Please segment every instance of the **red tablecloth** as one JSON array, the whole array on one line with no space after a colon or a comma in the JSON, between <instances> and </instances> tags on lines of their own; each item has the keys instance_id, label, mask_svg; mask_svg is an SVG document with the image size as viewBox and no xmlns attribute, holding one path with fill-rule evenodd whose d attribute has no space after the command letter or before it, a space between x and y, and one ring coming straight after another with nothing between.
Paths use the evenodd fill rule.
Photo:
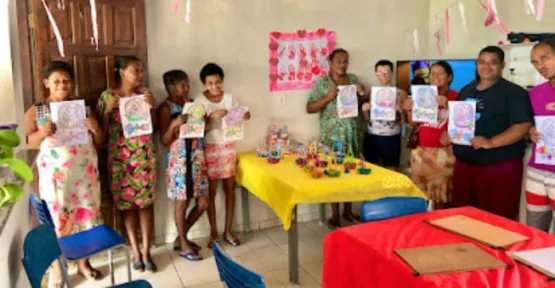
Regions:
<instances>
[{"instance_id":1,"label":"red tablecloth","mask_svg":"<svg viewBox=\"0 0 555 288\"><path fill-rule=\"evenodd\" d=\"M555 287L555 281L547 282L547 277L509 258L504 251L492 249L479 243L432 226L423 220L432 220L457 214L465 215L528 236L529 240L509 246L507 251L517 251L555 246L555 236L504 218L470 207L464 207L418 214L377 222L358 225L340 229L326 236L324 244L323 286L327 288L342 287L372 287L376 288L399 287L406 288L419 287L461 287L480 288L485 287L534 288ZM445 244L465 243L472 242L502 261L514 264L511 268L429 275L413 276L413 270L402 261L393 251L399 248L409 248Z\"/></svg>"}]
</instances>

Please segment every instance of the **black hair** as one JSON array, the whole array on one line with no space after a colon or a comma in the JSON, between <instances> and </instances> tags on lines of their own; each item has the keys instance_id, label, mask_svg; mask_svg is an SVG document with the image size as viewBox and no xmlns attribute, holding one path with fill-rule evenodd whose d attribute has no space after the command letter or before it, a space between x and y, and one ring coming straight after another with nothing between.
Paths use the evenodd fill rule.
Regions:
<instances>
[{"instance_id":1,"label":"black hair","mask_svg":"<svg viewBox=\"0 0 555 288\"><path fill-rule=\"evenodd\" d=\"M329 61L333 61L333 60L337 54L342 53L347 54L345 55L349 55L349 54L346 50L341 48L336 48L338 49L335 49L330 53L328 57L329 59Z\"/></svg>"},{"instance_id":2,"label":"black hair","mask_svg":"<svg viewBox=\"0 0 555 288\"><path fill-rule=\"evenodd\" d=\"M163 75L163 80L166 90L169 92L168 86L176 84L189 78L185 71L179 70L171 70L166 72Z\"/></svg>"},{"instance_id":3,"label":"black hair","mask_svg":"<svg viewBox=\"0 0 555 288\"><path fill-rule=\"evenodd\" d=\"M68 63L61 61L52 61L43 68L43 79L48 79L51 75L53 73L58 71L62 71L67 73L72 80L74 80L74 74L73 69Z\"/></svg>"},{"instance_id":4,"label":"black hair","mask_svg":"<svg viewBox=\"0 0 555 288\"><path fill-rule=\"evenodd\" d=\"M534 45L534 49L535 48L542 45L546 45L549 46L555 53L555 39L547 39L543 40Z\"/></svg>"},{"instance_id":5,"label":"black hair","mask_svg":"<svg viewBox=\"0 0 555 288\"><path fill-rule=\"evenodd\" d=\"M504 62L505 56L505 54L503 50L497 46L487 46L480 51L479 55L481 55L484 53L489 53L496 54L501 62Z\"/></svg>"},{"instance_id":6,"label":"black hair","mask_svg":"<svg viewBox=\"0 0 555 288\"><path fill-rule=\"evenodd\" d=\"M224 72L222 68L218 65L213 63L208 63L201 69L200 74L200 79L203 84L205 84L206 78L209 76L215 75L219 75L222 80L224 79Z\"/></svg>"},{"instance_id":7,"label":"black hair","mask_svg":"<svg viewBox=\"0 0 555 288\"><path fill-rule=\"evenodd\" d=\"M394 71L393 63L389 60L381 59L383 60L379 60L375 65L375 72L376 72L378 67L381 66L389 66L392 72Z\"/></svg>"},{"instance_id":8,"label":"black hair","mask_svg":"<svg viewBox=\"0 0 555 288\"><path fill-rule=\"evenodd\" d=\"M454 79L454 72L452 66L446 61L440 60L442 61L438 61L431 65L431 68L435 66L439 66L442 67L448 76L451 76L451 79L448 84L450 85Z\"/></svg>"},{"instance_id":9,"label":"black hair","mask_svg":"<svg viewBox=\"0 0 555 288\"><path fill-rule=\"evenodd\" d=\"M125 69L132 63L139 62L141 62L139 58L135 56L131 55L126 55L128 56L120 56L116 58L115 65L115 76L116 84L120 86L122 78L121 80L120 70L124 70Z\"/></svg>"}]
</instances>

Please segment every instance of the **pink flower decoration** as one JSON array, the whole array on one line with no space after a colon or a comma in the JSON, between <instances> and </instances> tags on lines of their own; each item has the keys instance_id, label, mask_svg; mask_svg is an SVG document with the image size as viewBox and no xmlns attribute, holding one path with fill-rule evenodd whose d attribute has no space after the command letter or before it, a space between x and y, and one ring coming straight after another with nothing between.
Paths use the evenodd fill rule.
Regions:
<instances>
[{"instance_id":1,"label":"pink flower decoration","mask_svg":"<svg viewBox=\"0 0 555 288\"><path fill-rule=\"evenodd\" d=\"M131 155L131 151L129 149L125 148L124 147L121 151L121 154L124 159L127 158L129 158Z\"/></svg>"},{"instance_id":2,"label":"pink flower decoration","mask_svg":"<svg viewBox=\"0 0 555 288\"><path fill-rule=\"evenodd\" d=\"M144 204L144 200L140 199L138 199L135 203L137 206L142 207Z\"/></svg>"},{"instance_id":3,"label":"pink flower decoration","mask_svg":"<svg viewBox=\"0 0 555 288\"><path fill-rule=\"evenodd\" d=\"M59 212L61 208L61 204L57 201L54 201L53 206L52 204L53 210L56 214L57 213Z\"/></svg>"},{"instance_id":4,"label":"pink flower decoration","mask_svg":"<svg viewBox=\"0 0 555 288\"><path fill-rule=\"evenodd\" d=\"M89 162L89 163L86 167L86 172L87 176L93 176L91 175L95 174L95 166L93 162Z\"/></svg>"},{"instance_id":5,"label":"pink flower decoration","mask_svg":"<svg viewBox=\"0 0 555 288\"><path fill-rule=\"evenodd\" d=\"M118 195L114 195L113 197L114 201L118 202L120 200L120 196Z\"/></svg>"},{"instance_id":6,"label":"pink flower decoration","mask_svg":"<svg viewBox=\"0 0 555 288\"><path fill-rule=\"evenodd\" d=\"M81 207L79 207L74 211L73 218L74 223L81 225L86 224L90 222L94 219L94 214L92 210L90 209L85 208Z\"/></svg>"},{"instance_id":7,"label":"pink flower decoration","mask_svg":"<svg viewBox=\"0 0 555 288\"><path fill-rule=\"evenodd\" d=\"M143 183L142 181L143 185L144 185L148 184L150 176L149 178L149 176L147 172L146 171L142 171L141 173L142 175L142 179Z\"/></svg>"},{"instance_id":8,"label":"pink flower decoration","mask_svg":"<svg viewBox=\"0 0 555 288\"><path fill-rule=\"evenodd\" d=\"M78 152L76 147L75 146L71 146L69 150L69 152L73 155L77 155L77 151Z\"/></svg>"},{"instance_id":9,"label":"pink flower decoration","mask_svg":"<svg viewBox=\"0 0 555 288\"><path fill-rule=\"evenodd\" d=\"M129 187L125 189L125 191L122 196L123 196L123 199L129 201L127 200L131 200L134 196L135 194L135 190L133 188Z\"/></svg>"},{"instance_id":10,"label":"pink flower decoration","mask_svg":"<svg viewBox=\"0 0 555 288\"><path fill-rule=\"evenodd\" d=\"M117 142L118 147L119 146L123 146L125 143L125 139L122 137L120 137Z\"/></svg>"},{"instance_id":11,"label":"pink flower decoration","mask_svg":"<svg viewBox=\"0 0 555 288\"><path fill-rule=\"evenodd\" d=\"M146 143L150 141L150 137L146 135L142 135L138 137L139 139L139 145L142 146L146 145Z\"/></svg>"},{"instance_id":12,"label":"pink flower decoration","mask_svg":"<svg viewBox=\"0 0 555 288\"><path fill-rule=\"evenodd\" d=\"M124 176L121 182L121 186L122 186L124 187L129 186L129 182L127 178L127 177Z\"/></svg>"},{"instance_id":13,"label":"pink flower decoration","mask_svg":"<svg viewBox=\"0 0 555 288\"><path fill-rule=\"evenodd\" d=\"M82 198L84 199L88 199L93 195L89 192L86 192L88 193L83 194Z\"/></svg>"},{"instance_id":14,"label":"pink flower decoration","mask_svg":"<svg viewBox=\"0 0 555 288\"><path fill-rule=\"evenodd\" d=\"M69 199L70 197L70 202L74 205L76 205L79 201L79 199L76 193L71 193Z\"/></svg>"},{"instance_id":15,"label":"pink flower decoration","mask_svg":"<svg viewBox=\"0 0 555 288\"><path fill-rule=\"evenodd\" d=\"M119 190L120 188L121 187L119 182L113 182L111 186L111 189L114 190Z\"/></svg>"}]
</instances>

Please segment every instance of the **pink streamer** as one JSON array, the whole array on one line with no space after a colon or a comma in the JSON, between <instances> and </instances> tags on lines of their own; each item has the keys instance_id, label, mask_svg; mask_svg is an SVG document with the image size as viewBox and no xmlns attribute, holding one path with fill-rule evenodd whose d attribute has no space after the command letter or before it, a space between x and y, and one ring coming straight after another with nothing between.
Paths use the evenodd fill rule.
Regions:
<instances>
[{"instance_id":1,"label":"pink streamer","mask_svg":"<svg viewBox=\"0 0 555 288\"><path fill-rule=\"evenodd\" d=\"M545 5L545 0L538 0L537 5L537 9L536 19L537 21L541 21L543 17Z\"/></svg>"},{"instance_id":2,"label":"pink streamer","mask_svg":"<svg viewBox=\"0 0 555 288\"><path fill-rule=\"evenodd\" d=\"M509 34L510 30L505 24L497 15L497 11L495 7L495 4L494 0L488 0L491 2L489 2L491 7L487 7L482 0L478 0L482 7L488 14L488 16L484 24L486 27L490 25L495 21L497 22L497 29L501 32L505 34ZM492 3L494 6L491 6Z\"/></svg>"},{"instance_id":3,"label":"pink streamer","mask_svg":"<svg viewBox=\"0 0 555 288\"><path fill-rule=\"evenodd\" d=\"M60 32L53 16L47 4L46 4L45 0L41 0L47 14L49 21L50 22L52 26L53 32L56 38L59 52L62 57L65 57L63 40Z\"/></svg>"},{"instance_id":4,"label":"pink streamer","mask_svg":"<svg viewBox=\"0 0 555 288\"><path fill-rule=\"evenodd\" d=\"M180 0L174 0L173 8L172 11L173 9L173 14L175 15L179 14L178 13L179 8Z\"/></svg>"},{"instance_id":5,"label":"pink streamer","mask_svg":"<svg viewBox=\"0 0 555 288\"><path fill-rule=\"evenodd\" d=\"M436 25L436 31L434 34L434 35L436 39L436 48L438 52L438 53L441 57L443 55L443 51L441 45L441 32L439 28L439 22L437 14L435 15Z\"/></svg>"},{"instance_id":6,"label":"pink streamer","mask_svg":"<svg viewBox=\"0 0 555 288\"><path fill-rule=\"evenodd\" d=\"M450 25L449 20L450 22L449 15L449 11L448 7L445 11L445 40L446 44L450 44Z\"/></svg>"},{"instance_id":7,"label":"pink streamer","mask_svg":"<svg viewBox=\"0 0 555 288\"><path fill-rule=\"evenodd\" d=\"M100 49L99 48L99 43L98 28L97 13L96 4L96 0L90 0L91 16L93 37L93 42L96 46L96 50Z\"/></svg>"}]
</instances>

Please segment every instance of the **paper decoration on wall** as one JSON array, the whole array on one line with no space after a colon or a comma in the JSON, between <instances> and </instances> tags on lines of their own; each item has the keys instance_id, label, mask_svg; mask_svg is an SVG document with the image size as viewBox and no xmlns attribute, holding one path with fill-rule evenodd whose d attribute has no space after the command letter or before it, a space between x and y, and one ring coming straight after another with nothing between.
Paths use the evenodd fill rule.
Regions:
<instances>
[{"instance_id":1,"label":"paper decoration on wall","mask_svg":"<svg viewBox=\"0 0 555 288\"><path fill-rule=\"evenodd\" d=\"M555 116L535 116L536 129L537 129L541 136L539 141L537 142L535 152L535 162L538 164L542 164L555 165Z\"/></svg>"},{"instance_id":2,"label":"paper decoration on wall","mask_svg":"<svg viewBox=\"0 0 555 288\"><path fill-rule=\"evenodd\" d=\"M418 30L415 28L414 27L413 34L413 44L412 49L413 47L413 53L415 53L419 51L419 45Z\"/></svg>"},{"instance_id":3,"label":"paper decoration on wall","mask_svg":"<svg viewBox=\"0 0 555 288\"><path fill-rule=\"evenodd\" d=\"M465 12L464 4L461 2L459 2L459 8L462 24L464 30L468 35L468 30L467 23L466 19Z\"/></svg>"},{"instance_id":4,"label":"paper decoration on wall","mask_svg":"<svg viewBox=\"0 0 555 288\"><path fill-rule=\"evenodd\" d=\"M314 84L318 78L326 75L329 71L328 57L330 53L336 46L335 32L323 29L319 29L314 32L306 32L306 30L300 30L295 33L288 33L272 32L269 34L270 64L270 91L280 91L310 89Z\"/></svg>"},{"instance_id":5,"label":"paper decoration on wall","mask_svg":"<svg viewBox=\"0 0 555 288\"><path fill-rule=\"evenodd\" d=\"M450 44L450 25L449 20L450 22L449 15L449 8L446 8L445 13L445 40L446 44Z\"/></svg>"},{"instance_id":6,"label":"paper decoration on wall","mask_svg":"<svg viewBox=\"0 0 555 288\"><path fill-rule=\"evenodd\" d=\"M175 17L176 16L177 16L179 10L180 2L182 0L174 0L174 2L172 6L172 11Z\"/></svg>"},{"instance_id":7,"label":"paper decoration on wall","mask_svg":"<svg viewBox=\"0 0 555 288\"><path fill-rule=\"evenodd\" d=\"M436 40L436 48L438 52L438 53L441 57L443 54L442 48L441 45L441 32L439 27L439 23L438 16L436 13L435 18L436 30L434 34L434 36Z\"/></svg>"},{"instance_id":8,"label":"paper decoration on wall","mask_svg":"<svg viewBox=\"0 0 555 288\"><path fill-rule=\"evenodd\" d=\"M54 135L55 142L57 147L66 146L70 146L88 143L88 130L85 124L86 114L85 104L84 100L76 100L72 101L56 102L50 103L50 107L52 122L56 124L56 131Z\"/></svg>"},{"instance_id":9,"label":"paper decoration on wall","mask_svg":"<svg viewBox=\"0 0 555 288\"><path fill-rule=\"evenodd\" d=\"M533 0L524 0L525 10L526 8L526 13L527 15L531 14L536 15L536 11Z\"/></svg>"},{"instance_id":10,"label":"paper decoration on wall","mask_svg":"<svg viewBox=\"0 0 555 288\"><path fill-rule=\"evenodd\" d=\"M90 0L91 16L92 25L93 37L92 42L93 40L94 45L96 45L96 49L97 51L99 47L98 38L99 40L98 31L97 11L96 6L96 0Z\"/></svg>"},{"instance_id":11,"label":"paper decoration on wall","mask_svg":"<svg viewBox=\"0 0 555 288\"><path fill-rule=\"evenodd\" d=\"M372 87L371 92L371 105L370 116L371 120L376 120L395 121L396 117L396 113L395 108L396 103L397 87Z\"/></svg>"},{"instance_id":12,"label":"paper decoration on wall","mask_svg":"<svg viewBox=\"0 0 555 288\"><path fill-rule=\"evenodd\" d=\"M473 137L475 132L476 114L476 102L466 101L448 101L449 110L449 114L448 129L450 138L453 143L461 145L466 145L471 146L470 142Z\"/></svg>"},{"instance_id":13,"label":"paper decoration on wall","mask_svg":"<svg viewBox=\"0 0 555 288\"><path fill-rule=\"evenodd\" d=\"M412 85L411 88L412 96L414 104L412 111L412 119L414 122L431 123L436 123L438 114L438 105L436 99L437 93L437 86L421 85Z\"/></svg>"},{"instance_id":14,"label":"paper decoration on wall","mask_svg":"<svg viewBox=\"0 0 555 288\"><path fill-rule=\"evenodd\" d=\"M185 19L186 23L189 23L190 21L191 5L191 0L187 0L186 9L186 15Z\"/></svg>"},{"instance_id":15,"label":"paper decoration on wall","mask_svg":"<svg viewBox=\"0 0 555 288\"><path fill-rule=\"evenodd\" d=\"M222 123L223 137L224 141L233 141L242 140L244 137L244 116L248 111L248 107L236 107L228 111L227 115L223 119Z\"/></svg>"},{"instance_id":16,"label":"paper decoration on wall","mask_svg":"<svg viewBox=\"0 0 555 288\"><path fill-rule=\"evenodd\" d=\"M44 8L47 14L47 16L52 27L52 29L56 39L58 48L60 55L60 56L65 57L64 46L62 37L55 20L51 12L51 11L45 1L46 0L41 0Z\"/></svg>"},{"instance_id":17,"label":"paper decoration on wall","mask_svg":"<svg viewBox=\"0 0 555 288\"><path fill-rule=\"evenodd\" d=\"M137 95L139 96L125 97L120 98L119 107L123 130L125 138L137 137L143 135L152 134L153 130L150 111L150 107L144 100L144 95Z\"/></svg>"},{"instance_id":18,"label":"paper decoration on wall","mask_svg":"<svg viewBox=\"0 0 555 288\"><path fill-rule=\"evenodd\" d=\"M205 123L206 107L202 104L188 102L190 103L186 103L183 109L182 114L187 115L187 122L180 126L179 139L189 138L203 138L205 130Z\"/></svg>"},{"instance_id":19,"label":"paper decoration on wall","mask_svg":"<svg viewBox=\"0 0 555 288\"><path fill-rule=\"evenodd\" d=\"M358 106L357 89L356 85L349 85L347 86L338 86L339 90L337 98L337 107L339 118L350 118L358 116Z\"/></svg>"},{"instance_id":20,"label":"paper decoration on wall","mask_svg":"<svg viewBox=\"0 0 555 288\"><path fill-rule=\"evenodd\" d=\"M65 10L65 0L58 0L57 2L57 6L59 10Z\"/></svg>"},{"instance_id":21,"label":"paper decoration on wall","mask_svg":"<svg viewBox=\"0 0 555 288\"><path fill-rule=\"evenodd\" d=\"M486 27L490 25L494 22L496 22L496 26L497 28L500 32L505 34L505 35L510 33L510 31L506 25L504 23L498 16L497 11L494 0L488 0L488 5L484 4L483 0L478 0L478 1L482 7L488 14L488 16L484 24Z\"/></svg>"},{"instance_id":22,"label":"paper decoration on wall","mask_svg":"<svg viewBox=\"0 0 555 288\"><path fill-rule=\"evenodd\" d=\"M541 21L543 17L544 13L545 5L545 0L538 0L537 5L537 10L536 19L537 21Z\"/></svg>"}]
</instances>

